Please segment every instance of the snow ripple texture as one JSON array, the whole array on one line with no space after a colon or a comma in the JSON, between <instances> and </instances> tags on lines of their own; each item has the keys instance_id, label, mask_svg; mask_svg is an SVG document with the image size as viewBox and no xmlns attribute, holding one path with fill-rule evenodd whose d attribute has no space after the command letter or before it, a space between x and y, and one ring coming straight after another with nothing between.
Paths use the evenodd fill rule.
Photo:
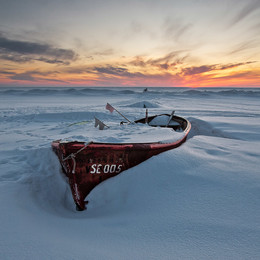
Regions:
<instances>
[{"instance_id":1,"label":"snow ripple texture","mask_svg":"<svg viewBox=\"0 0 260 260\"><path fill-rule=\"evenodd\" d=\"M140 88L31 88L0 88L0 211L0 250L2 259L179 259L260 259L260 172L260 89L214 89L152 88L145 92ZM182 146L153 157L139 165L111 178L99 185L90 193L88 209L83 212L76 212L69 188L61 171L59 161L51 149L51 142L56 139L85 140L90 136L99 136L100 140L113 142L132 140L143 141L142 134L132 131L125 126L126 131L113 130L123 119L116 112L112 114L104 108L108 101L131 120L144 117L147 107L149 115L170 113L175 109L177 115L187 118L193 126L187 140ZM99 131L94 126L94 116L113 127L111 131ZM164 133L166 140L169 133Z\"/></svg>"}]
</instances>

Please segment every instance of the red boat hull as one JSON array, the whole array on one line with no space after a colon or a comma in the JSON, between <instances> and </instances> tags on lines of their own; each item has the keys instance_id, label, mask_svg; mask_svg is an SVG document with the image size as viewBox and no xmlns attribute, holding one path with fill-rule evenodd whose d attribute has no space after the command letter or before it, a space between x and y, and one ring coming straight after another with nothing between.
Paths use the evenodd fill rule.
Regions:
<instances>
[{"instance_id":1,"label":"red boat hull","mask_svg":"<svg viewBox=\"0 0 260 260\"><path fill-rule=\"evenodd\" d=\"M68 178L73 197L78 210L84 210L86 206L85 198L86 198L93 188L103 181L119 174L125 170L137 165L153 156L165 151L179 147L186 139L191 126L187 120L187 126L185 129L185 134L183 138L175 142L166 144L160 143L130 143L132 144L99 143L69 142L54 141L52 144L52 148L57 155L61 163L63 172Z\"/></svg>"}]
</instances>

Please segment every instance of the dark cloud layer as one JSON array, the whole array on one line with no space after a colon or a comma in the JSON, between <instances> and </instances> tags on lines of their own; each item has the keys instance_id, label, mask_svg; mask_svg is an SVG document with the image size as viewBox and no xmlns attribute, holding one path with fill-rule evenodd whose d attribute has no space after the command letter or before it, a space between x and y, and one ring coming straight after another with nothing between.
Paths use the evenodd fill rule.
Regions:
<instances>
[{"instance_id":1,"label":"dark cloud layer","mask_svg":"<svg viewBox=\"0 0 260 260\"><path fill-rule=\"evenodd\" d=\"M30 81L34 81L36 80L35 77L33 77L31 73L27 72L23 73L20 73L16 74L16 73L10 77L10 79L15 80Z\"/></svg>"},{"instance_id":2,"label":"dark cloud layer","mask_svg":"<svg viewBox=\"0 0 260 260\"><path fill-rule=\"evenodd\" d=\"M147 59L144 57L140 56L134 57L136 58L129 63L131 65L133 65L139 67L147 67L149 66L156 67L163 70L167 70L170 68L172 68L177 65L182 63L186 58L187 57L185 53L185 56L183 51L177 51L175 52L170 52L164 56L159 58L153 59Z\"/></svg>"},{"instance_id":3,"label":"dark cloud layer","mask_svg":"<svg viewBox=\"0 0 260 260\"><path fill-rule=\"evenodd\" d=\"M211 71L224 70L233 68L238 67L249 64L254 63L255 63L255 61L252 61L248 62L238 63L230 64L226 64L222 65L220 64L210 65L196 66L184 68L182 70L183 75L187 76L190 75L200 74Z\"/></svg>"},{"instance_id":4,"label":"dark cloud layer","mask_svg":"<svg viewBox=\"0 0 260 260\"><path fill-rule=\"evenodd\" d=\"M47 82L67 83L65 84L69 83L63 80L60 80L55 78L55 75L50 76L52 77L46 78L47 77L42 78L41 76L47 75L45 74L47 73L43 73L36 71L27 71L23 73L12 73L12 74L9 78L16 81L26 81L35 82L33 83L40 82L41 80L45 80L43 81Z\"/></svg>"},{"instance_id":5,"label":"dark cloud layer","mask_svg":"<svg viewBox=\"0 0 260 260\"><path fill-rule=\"evenodd\" d=\"M215 69L215 66L213 65L207 66L209 65L203 65L205 66L201 66L195 67L197 66L192 67L184 68L182 71L184 75L192 75L199 74L210 71Z\"/></svg>"},{"instance_id":6,"label":"dark cloud layer","mask_svg":"<svg viewBox=\"0 0 260 260\"><path fill-rule=\"evenodd\" d=\"M48 44L43 44L39 43L14 40L9 39L0 34L0 58L6 60L17 62L27 62L35 60L53 64L69 64L69 62L73 60L77 57L76 53L72 50L64 49L60 48L56 48Z\"/></svg>"},{"instance_id":7,"label":"dark cloud layer","mask_svg":"<svg viewBox=\"0 0 260 260\"><path fill-rule=\"evenodd\" d=\"M135 77L144 77L144 75L143 74L139 72L135 73L129 72L128 69L118 66L114 66L109 65L105 66L96 67L92 70L95 72L116 76L132 78Z\"/></svg>"},{"instance_id":8,"label":"dark cloud layer","mask_svg":"<svg viewBox=\"0 0 260 260\"><path fill-rule=\"evenodd\" d=\"M40 80L44 79L44 81L61 81L56 79L57 74L59 74L59 72L54 70L50 71L41 71L37 69L33 70L28 70L21 73L18 73L14 71L10 70L11 71L5 70L7 71L1 71L0 75L6 75L9 79L21 81L27 81L36 82ZM50 78L46 78L47 75Z\"/></svg>"}]
</instances>

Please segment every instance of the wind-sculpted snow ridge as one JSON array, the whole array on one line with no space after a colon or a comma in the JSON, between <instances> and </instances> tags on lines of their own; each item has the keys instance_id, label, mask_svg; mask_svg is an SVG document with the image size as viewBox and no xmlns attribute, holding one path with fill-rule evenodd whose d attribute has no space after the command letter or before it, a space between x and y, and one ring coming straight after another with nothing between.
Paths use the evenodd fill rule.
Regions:
<instances>
[{"instance_id":1,"label":"wind-sculpted snow ridge","mask_svg":"<svg viewBox=\"0 0 260 260\"><path fill-rule=\"evenodd\" d=\"M123 95L129 95L139 93L141 93L141 89L134 88L132 89L113 88L89 87L47 87L43 88L37 87L17 88L12 87L10 88L0 88L0 94L5 95L20 95L24 97L27 96L48 96L52 95L61 96L79 96L84 95L82 96L96 95L100 94L101 95L105 95L103 94L110 95L116 94Z\"/></svg>"},{"instance_id":2,"label":"wind-sculpted snow ridge","mask_svg":"<svg viewBox=\"0 0 260 260\"><path fill-rule=\"evenodd\" d=\"M199 88L195 89L184 90L181 94L188 95L197 97L201 96L202 97L220 96L227 97L252 97L260 97L260 90L259 88L251 89L235 89L211 88Z\"/></svg>"},{"instance_id":3,"label":"wind-sculpted snow ridge","mask_svg":"<svg viewBox=\"0 0 260 260\"><path fill-rule=\"evenodd\" d=\"M161 97L165 95L172 98L181 96L184 97L188 96L199 97L212 97L216 96L231 97L260 97L260 89L258 88L237 89L233 88L185 88L157 87L149 88L147 92L143 92L143 88L137 87L120 88L118 87L111 88L103 87L42 87L28 87L24 88L18 87L2 87L0 90L0 95L20 95L21 97L46 96L64 96L62 97L71 96L89 96L102 95L106 94L108 96L118 95L127 96L131 96L135 95L141 97L153 97L157 96Z\"/></svg>"},{"instance_id":4,"label":"wind-sculpted snow ridge","mask_svg":"<svg viewBox=\"0 0 260 260\"><path fill-rule=\"evenodd\" d=\"M211 124L207 122L196 118L190 117L187 119L190 121L192 128L191 126L191 130L188 136L188 138L191 138L198 135L209 136L225 138L237 139L231 135L233 134L226 133L223 131L217 128L216 128Z\"/></svg>"}]
</instances>

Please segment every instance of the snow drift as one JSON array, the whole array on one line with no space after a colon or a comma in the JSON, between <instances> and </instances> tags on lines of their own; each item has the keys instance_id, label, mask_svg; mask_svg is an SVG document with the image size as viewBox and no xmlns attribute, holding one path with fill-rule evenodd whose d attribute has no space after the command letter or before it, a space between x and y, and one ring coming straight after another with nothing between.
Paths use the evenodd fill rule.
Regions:
<instances>
[{"instance_id":1,"label":"snow drift","mask_svg":"<svg viewBox=\"0 0 260 260\"><path fill-rule=\"evenodd\" d=\"M184 89L155 88L144 94L150 104L161 104L160 106L149 108L149 114L168 113L175 109L178 115L188 118L193 126L187 142L177 149L165 152L100 184L90 194L90 203L86 212L76 212L69 188L64 177L61 173L58 160L50 147L51 141L62 138L88 138L91 130L95 131L93 120L94 116L117 125L122 119L116 113L112 114L105 110L105 105L108 101L119 108L121 112L133 120L144 116L144 109L140 106L130 106L144 100L142 89L62 88L1 88L0 93L0 150L0 210L0 251L3 259L194 259L258 259L260 255L260 206L259 202L260 186L259 164L260 150L260 120L259 89L203 89L192 91ZM87 122L82 124L70 125L83 120ZM113 138L118 139L118 132Z\"/></svg>"}]
</instances>

